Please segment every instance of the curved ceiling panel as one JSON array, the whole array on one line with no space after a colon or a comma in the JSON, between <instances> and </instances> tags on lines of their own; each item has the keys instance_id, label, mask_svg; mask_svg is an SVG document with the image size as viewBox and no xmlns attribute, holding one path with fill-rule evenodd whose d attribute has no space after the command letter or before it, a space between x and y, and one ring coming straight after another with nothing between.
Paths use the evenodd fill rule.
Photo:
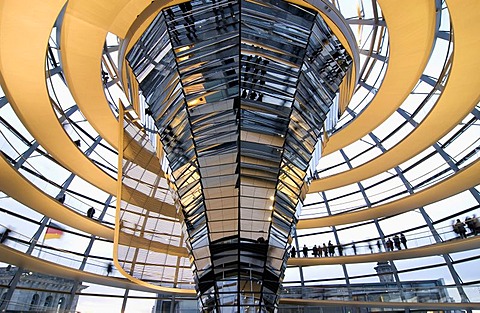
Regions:
<instances>
[{"instance_id":1,"label":"curved ceiling panel","mask_svg":"<svg viewBox=\"0 0 480 313\"><path fill-rule=\"evenodd\" d=\"M28 4L7 4L2 8L3 16L0 21L1 25L0 34L3 43L0 49L0 71L4 90L11 104L21 121L38 142L68 169L82 178L108 193L116 194L116 182L83 154L67 135L59 121L52 107L45 82L45 54L51 30L64 2L58 2L57 6L44 6L42 2L37 4L39 12L46 11L38 19L37 12ZM144 204L154 206L164 214L172 217L176 217L176 210L174 206L156 201L145 202L147 197L125 186L124 193L132 203ZM18 23L15 17L25 11L32 14L32 22ZM22 37L30 40L17 40ZM21 51L27 52L25 54L19 53Z\"/></svg>"},{"instance_id":2,"label":"curved ceiling panel","mask_svg":"<svg viewBox=\"0 0 480 313\"><path fill-rule=\"evenodd\" d=\"M452 196L470 188L474 187L480 183L480 177L478 174L480 171L480 162L477 158L477 161L446 179L428 188L398 200L392 202L362 210L348 213L333 215L326 217L307 219L301 219L297 225L299 229L341 225L369 220L386 216L391 216L409 211Z\"/></svg>"},{"instance_id":3,"label":"curved ceiling panel","mask_svg":"<svg viewBox=\"0 0 480 313\"><path fill-rule=\"evenodd\" d=\"M408 160L434 144L454 127L458 125L465 116L470 113L480 100L480 77L477 73L477 69L480 68L480 59L476 57L476 52L480 47L477 31L480 27L480 21L477 17L475 4L466 5L453 2L449 7L455 34L454 39L454 54L452 68L446 85L437 103L425 119L417 126L413 132L391 149L372 160L362 165L347 171L318 180L312 182L309 192L318 192L333 189L363 180L388 170Z\"/></svg>"}]
</instances>

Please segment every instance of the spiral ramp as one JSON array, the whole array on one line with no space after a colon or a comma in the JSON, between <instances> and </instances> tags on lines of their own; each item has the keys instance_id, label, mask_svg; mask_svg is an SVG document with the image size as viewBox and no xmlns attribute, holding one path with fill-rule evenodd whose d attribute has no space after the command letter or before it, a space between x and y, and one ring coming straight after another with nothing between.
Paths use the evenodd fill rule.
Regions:
<instances>
[{"instance_id":1,"label":"spiral ramp","mask_svg":"<svg viewBox=\"0 0 480 313\"><path fill-rule=\"evenodd\" d=\"M2 224L14 230L0 250L0 261L26 269L110 287L194 296L195 292L186 242L182 234L182 217L175 206L167 170L163 167L161 145L154 148L149 143L149 127L141 122L144 117L141 104L128 90L137 88L126 84L128 73L121 48L128 49L167 1L17 1L0 1L0 81L3 95L0 99L2 154L0 161L0 180ZM312 178L293 242L297 249L330 240L339 246L343 243L378 241L383 245L387 238L402 232L419 246L392 252L381 252L323 258L290 258L284 286L322 284L321 269L336 266L338 276L326 276L323 282L340 281L354 285L358 270L352 264L369 266L370 272L376 262L391 262L397 285L411 277L404 273L415 272L415 259L424 264L441 258L442 274L464 302L436 304L428 308L480 309L480 300L464 290L480 281L480 273L466 272L463 265L478 266L479 237L457 239L448 229L452 220L477 213L480 206L479 184L480 100L479 20L480 5L479 1L379 1L373 4L359 1L355 9L337 0L331 5L344 17L356 36L360 57L357 67L357 82L336 126L324 131L321 158ZM95 253L85 252L86 264L64 265L71 254L90 250L96 239L112 246L114 242L157 253L162 274L155 285L143 284L132 272L133 282L124 278L99 275L99 265L88 265L88 258L95 260ZM120 226L113 199L120 194L124 202L156 214L162 222L152 229L120 236ZM71 238L92 238L86 247L63 247L59 242L39 241L50 220L61 223ZM302 299L303 305L420 308L425 304L409 303L357 303ZM129 177L118 180L118 165L137 170L141 178ZM129 131L120 132L123 108L132 121ZM101 217L88 218L85 211L92 205ZM297 305L296 300L282 297L281 303ZM112 250L100 256L113 260ZM36 222L22 220L21 215L33 218ZM121 146L123 160L116 164ZM431 279L439 277L425 269ZM5 290L16 289L12 282ZM138 188L143 183L149 188ZM63 195L66 201L57 201ZM451 206L439 212L442 206Z\"/></svg>"}]
</instances>

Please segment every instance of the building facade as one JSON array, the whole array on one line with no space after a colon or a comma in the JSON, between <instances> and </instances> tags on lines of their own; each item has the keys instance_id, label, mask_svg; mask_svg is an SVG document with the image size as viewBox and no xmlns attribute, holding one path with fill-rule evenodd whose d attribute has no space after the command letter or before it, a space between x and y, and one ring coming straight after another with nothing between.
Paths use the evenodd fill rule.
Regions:
<instances>
[{"instance_id":1,"label":"building facade","mask_svg":"<svg viewBox=\"0 0 480 313\"><path fill-rule=\"evenodd\" d=\"M57 277L34 272L24 272L20 280L14 293L5 308L5 312L74 312L77 305L79 295L75 294L80 292L87 287L80 284L77 285L74 280L66 279L61 277ZM0 284L3 286L8 286L14 277L14 275L18 268L9 266L0 268ZM6 287L0 287L0 297L2 304L8 291ZM67 304L70 299L73 286L77 286L71 306L67 309Z\"/></svg>"}]
</instances>

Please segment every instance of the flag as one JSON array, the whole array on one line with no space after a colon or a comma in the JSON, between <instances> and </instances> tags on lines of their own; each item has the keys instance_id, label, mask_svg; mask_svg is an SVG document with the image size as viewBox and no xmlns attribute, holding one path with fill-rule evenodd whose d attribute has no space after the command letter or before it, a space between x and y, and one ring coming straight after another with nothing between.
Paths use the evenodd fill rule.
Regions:
<instances>
[{"instance_id":1,"label":"flag","mask_svg":"<svg viewBox=\"0 0 480 313\"><path fill-rule=\"evenodd\" d=\"M58 225L52 222L50 222L45 234L44 240L51 239L58 239L62 237L63 233L63 229Z\"/></svg>"}]
</instances>

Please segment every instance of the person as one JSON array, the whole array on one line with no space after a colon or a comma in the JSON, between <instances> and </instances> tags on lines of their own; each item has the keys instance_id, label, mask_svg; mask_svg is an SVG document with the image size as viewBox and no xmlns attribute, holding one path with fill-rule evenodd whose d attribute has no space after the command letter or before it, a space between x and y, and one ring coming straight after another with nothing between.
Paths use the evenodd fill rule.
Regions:
<instances>
[{"instance_id":1,"label":"person","mask_svg":"<svg viewBox=\"0 0 480 313\"><path fill-rule=\"evenodd\" d=\"M0 236L0 243L2 244L7 240L8 236L11 231L9 228L5 228L3 232Z\"/></svg>"},{"instance_id":2,"label":"person","mask_svg":"<svg viewBox=\"0 0 480 313\"><path fill-rule=\"evenodd\" d=\"M465 219L465 224L468 228L470 230L470 234L471 234L475 235L475 231L476 227L474 220L468 216Z\"/></svg>"},{"instance_id":3,"label":"person","mask_svg":"<svg viewBox=\"0 0 480 313\"><path fill-rule=\"evenodd\" d=\"M370 242L368 242L368 247L370 251L370 253L373 253L373 248Z\"/></svg>"},{"instance_id":4,"label":"person","mask_svg":"<svg viewBox=\"0 0 480 313\"><path fill-rule=\"evenodd\" d=\"M400 239L398 235L396 235L398 234L394 235L393 240L395 247L397 250L401 250Z\"/></svg>"},{"instance_id":5,"label":"person","mask_svg":"<svg viewBox=\"0 0 480 313\"><path fill-rule=\"evenodd\" d=\"M87 211L87 217L92 218L93 218L93 217L95 213L95 209L92 207L90 207Z\"/></svg>"},{"instance_id":6,"label":"person","mask_svg":"<svg viewBox=\"0 0 480 313\"><path fill-rule=\"evenodd\" d=\"M304 245L303 248L303 255L304 257L308 257L308 249L306 245Z\"/></svg>"},{"instance_id":7,"label":"person","mask_svg":"<svg viewBox=\"0 0 480 313\"><path fill-rule=\"evenodd\" d=\"M292 246L290 253L292 258L295 258L296 256L296 250L294 246Z\"/></svg>"},{"instance_id":8,"label":"person","mask_svg":"<svg viewBox=\"0 0 480 313\"><path fill-rule=\"evenodd\" d=\"M323 244L323 251L324 257L328 257L328 248L324 242Z\"/></svg>"},{"instance_id":9,"label":"person","mask_svg":"<svg viewBox=\"0 0 480 313\"><path fill-rule=\"evenodd\" d=\"M472 218L475 229L474 233L475 237L477 235L479 230L480 230L480 223L478 219L474 213Z\"/></svg>"},{"instance_id":10,"label":"person","mask_svg":"<svg viewBox=\"0 0 480 313\"><path fill-rule=\"evenodd\" d=\"M392 251L393 249L393 243L391 239L389 237L388 240L386 242L386 247L387 251Z\"/></svg>"},{"instance_id":11,"label":"person","mask_svg":"<svg viewBox=\"0 0 480 313\"><path fill-rule=\"evenodd\" d=\"M402 232L400 235L400 240L403 245L406 250L407 248L407 240L404 234Z\"/></svg>"},{"instance_id":12,"label":"person","mask_svg":"<svg viewBox=\"0 0 480 313\"><path fill-rule=\"evenodd\" d=\"M357 255L357 252L355 243L352 241L352 248L355 255Z\"/></svg>"},{"instance_id":13,"label":"person","mask_svg":"<svg viewBox=\"0 0 480 313\"><path fill-rule=\"evenodd\" d=\"M381 245L380 239L379 241L378 239L376 244L378 249L378 252L382 252Z\"/></svg>"},{"instance_id":14,"label":"person","mask_svg":"<svg viewBox=\"0 0 480 313\"><path fill-rule=\"evenodd\" d=\"M314 247L312 249L312 253L314 257L318 257L318 249L316 245L314 245Z\"/></svg>"},{"instance_id":15,"label":"person","mask_svg":"<svg viewBox=\"0 0 480 313\"><path fill-rule=\"evenodd\" d=\"M461 219L457 219L455 224L453 225L454 231L455 232L460 235L460 238L466 238L466 232L465 225L459 220Z\"/></svg>"},{"instance_id":16,"label":"person","mask_svg":"<svg viewBox=\"0 0 480 313\"><path fill-rule=\"evenodd\" d=\"M318 257L322 257L322 248L321 244L319 244L317 249L318 251Z\"/></svg>"},{"instance_id":17,"label":"person","mask_svg":"<svg viewBox=\"0 0 480 313\"><path fill-rule=\"evenodd\" d=\"M257 238L256 242L260 244L265 244L266 242L266 241L263 236L261 236Z\"/></svg>"},{"instance_id":18,"label":"person","mask_svg":"<svg viewBox=\"0 0 480 313\"><path fill-rule=\"evenodd\" d=\"M340 244L339 243L338 248L339 256L343 256L343 246Z\"/></svg>"},{"instance_id":19,"label":"person","mask_svg":"<svg viewBox=\"0 0 480 313\"><path fill-rule=\"evenodd\" d=\"M106 267L107 275L108 277L113 271L113 264L111 262L107 264L107 269Z\"/></svg>"},{"instance_id":20,"label":"person","mask_svg":"<svg viewBox=\"0 0 480 313\"><path fill-rule=\"evenodd\" d=\"M330 240L328 243L328 245L329 255L332 256L334 256L335 252L335 248L331 242Z\"/></svg>"}]
</instances>

